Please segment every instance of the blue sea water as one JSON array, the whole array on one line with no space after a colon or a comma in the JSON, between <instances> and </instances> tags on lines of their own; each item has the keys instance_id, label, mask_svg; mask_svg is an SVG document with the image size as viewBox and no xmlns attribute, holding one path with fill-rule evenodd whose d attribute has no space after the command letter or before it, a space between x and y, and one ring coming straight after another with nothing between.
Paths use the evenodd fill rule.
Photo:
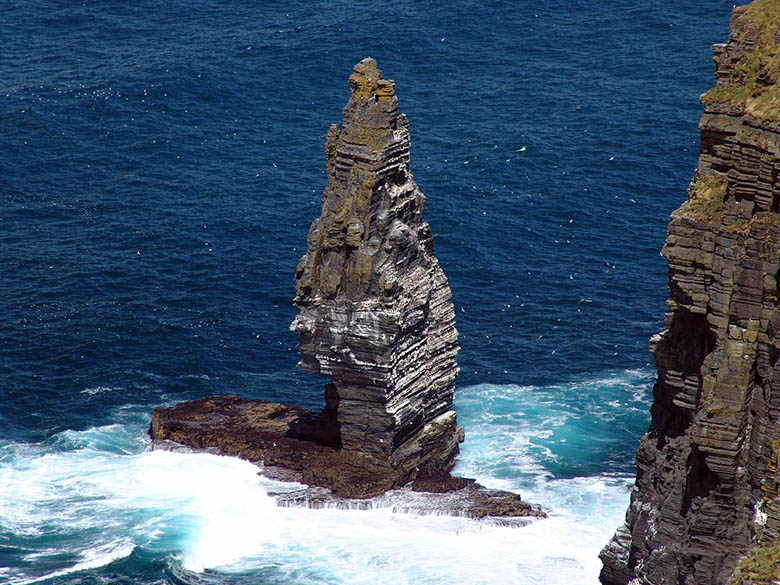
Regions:
<instances>
[{"instance_id":1,"label":"blue sea water","mask_svg":"<svg viewBox=\"0 0 780 585\"><path fill-rule=\"evenodd\" d=\"M0 583L100 584L596 584L599 551L622 519L628 500L636 442L648 423L654 373L646 339L662 327L667 266L659 253L669 213L682 202L697 160L698 95L713 85L710 44L727 40L731 2L409 2L158 2L0 0ZM371 510L279 509L267 492L280 488L246 462L204 454L150 451L146 432L153 407L217 393L321 406L323 381L298 370L292 319L293 273L325 186L323 142L330 122L339 122L352 65L370 54L396 83L400 107L410 117L413 173L425 195L438 258L450 280L462 339L456 408L467 435L456 471L544 504L551 517L521 528L397 510L379 503Z\"/></svg>"}]
</instances>

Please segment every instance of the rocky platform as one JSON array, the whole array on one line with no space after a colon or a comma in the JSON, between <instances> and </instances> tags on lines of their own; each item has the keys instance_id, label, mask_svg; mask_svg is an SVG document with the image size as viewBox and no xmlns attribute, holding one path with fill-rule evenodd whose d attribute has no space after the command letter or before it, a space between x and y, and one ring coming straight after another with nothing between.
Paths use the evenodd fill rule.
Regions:
<instances>
[{"instance_id":1,"label":"rocky platform","mask_svg":"<svg viewBox=\"0 0 780 585\"><path fill-rule=\"evenodd\" d=\"M157 446L165 446L167 442L245 459L260 464L262 474L274 479L304 483L312 487L275 494L280 505L286 506L363 508L375 505L364 500L401 488L393 496L394 505L404 511L424 513L431 512L478 518L544 517L545 513L538 507L524 502L517 494L484 488L472 480L449 475L421 476L404 485L405 480L384 459L323 444L320 436L321 426L316 415L295 405L243 400L235 395L212 397L181 403L173 407L154 409L149 433ZM416 499L411 503L401 495L404 491L428 494L424 500Z\"/></svg>"},{"instance_id":2,"label":"rocky platform","mask_svg":"<svg viewBox=\"0 0 780 585\"><path fill-rule=\"evenodd\" d=\"M715 46L717 86L702 96L704 111L700 124L700 157L686 202L672 214L663 253L669 264L669 309L665 329L650 341L658 372L650 428L642 438L636 455L637 477L625 523L601 553L603 585L712 585L769 583L778 578L780 563L761 574L754 566L777 561L780 536L780 358L780 87L780 1L758 0L750 6L734 8L728 44Z\"/></svg>"}]
</instances>

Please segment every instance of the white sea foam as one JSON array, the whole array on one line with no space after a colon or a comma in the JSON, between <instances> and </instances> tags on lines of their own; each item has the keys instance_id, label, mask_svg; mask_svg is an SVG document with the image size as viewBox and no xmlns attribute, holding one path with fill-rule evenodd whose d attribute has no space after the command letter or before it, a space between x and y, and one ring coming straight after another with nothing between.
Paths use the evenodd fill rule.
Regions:
<instances>
[{"instance_id":1,"label":"white sea foam","mask_svg":"<svg viewBox=\"0 0 780 585\"><path fill-rule=\"evenodd\" d=\"M95 438L113 432L122 436L126 429L114 425L79 433L68 430L65 439L56 440L47 446L39 446L36 453L25 450L27 457L13 460L0 467L0 526L20 538L56 536L77 560L55 569L48 576L97 567L127 556L138 546L170 546L171 552L190 551L195 557L205 556L206 567L210 559L201 550L200 526L210 526L213 532L222 523L231 523L231 514L255 520L259 518L258 504L274 511L273 500L266 495L254 465L241 460L206 454L147 451L131 454L95 450L91 445L105 440ZM48 575L27 575L13 582L26 582ZM234 546L235 558L242 556L241 549ZM70 450L56 450L65 444Z\"/></svg>"},{"instance_id":2,"label":"white sea foam","mask_svg":"<svg viewBox=\"0 0 780 585\"><path fill-rule=\"evenodd\" d=\"M82 394L91 395L95 395L113 391L119 389L119 388L107 386L99 385L98 386L88 387L81 391Z\"/></svg>"},{"instance_id":3,"label":"white sea foam","mask_svg":"<svg viewBox=\"0 0 780 585\"><path fill-rule=\"evenodd\" d=\"M521 528L498 526L461 518L393 514L387 510L354 511L293 509L286 511L262 549L228 566L216 566L218 570L229 572L257 571L272 568L272 582L284 582L283 576L293 570L298 577L327 582L349 584L439 584L445 582L469 584L497 583L522 584L595 584L600 566L597 555L612 530L597 529L564 516L553 516Z\"/></svg>"},{"instance_id":4,"label":"white sea foam","mask_svg":"<svg viewBox=\"0 0 780 585\"><path fill-rule=\"evenodd\" d=\"M196 572L210 569L225 572L262 571L270 583L282 583L291 578L343 584L463 583L562 584L595 582L598 561L594 555L607 534L562 513L520 528L493 525L463 518L394 513L390 507L364 511L276 507L266 488L287 489L291 488L257 476L257 467L243 461L207 454L149 451L128 455L101 452L88 448L54 452L42 447L39 454L0 469L0 523L18 535L40 533L40 527L57 534L78 560L41 574L13 575L11 583L27 583L53 576L98 567L127 556L138 546L178 556L185 570ZM587 494L586 484L569 486L569 490ZM615 487L603 484L598 488L607 491ZM105 433L106 427L85 433Z\"/></svg>"},{"instance_id":5,"label":"white sea foam","mask_svg":"<svg viewBox=\"0 0 780 585\"><path fill-rule=\"evenodd\" d=\"M29 578L23 575L8 580L15 585L28 585L68 574L104 566L116 560L130 556L135 546L129 539L123 538L116 541L85 549L79 553L80 560L71 566L36 577ZM27 555L27 560L34 560L37 555Z\"/></svg>"},{"instance_id":6,"label":"white sea foam","mask_svg":"<svg viewBox=\"0 0 780 585\"><path fill-rule=\"evenodd\" d=\"M518 528L457 517L397 512L427 505L424 500L384 498L369 510L279 508L267 491L286 491L295 487L259 477L254 464L209 454L145 450L144 424L119 424L82 431L67 431L40 445L4 445L0 460L0 527L22 542L45 542L48 536L56 536L60 559L41 544L29 545L20 559L37 557L41 563L18 563L2 576L16 585L67 573L96 568L129 556L137 546L155 555L177 559L184 572L255 573L266 583L403 584L478 584L499 582L514 585L596 585L600 563L596 555L622 520L629 498L630 475L603 472L569 479L556 479L549 466L562 456L549 446L576 439L573 435L588 411L566 413L566 406L555 403L557 389L481 385L461 390L473 400L462 409L461 422L467 424L467 440L456 470L489 486L520 491L526 500L545 505L551 517ZM634 390L629 383L603 406L613 410L624 408ZM562 390L591 393L594 384L578 383Z\"/></svg>"}]
</instances>

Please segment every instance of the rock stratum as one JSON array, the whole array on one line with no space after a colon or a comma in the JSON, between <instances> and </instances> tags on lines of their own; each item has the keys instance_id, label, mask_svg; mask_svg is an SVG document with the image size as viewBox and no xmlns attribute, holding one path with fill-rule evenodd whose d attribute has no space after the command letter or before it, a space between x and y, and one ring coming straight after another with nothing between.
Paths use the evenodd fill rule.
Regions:
<instances>
[{"instance_id":1,"label":"rock stratum","mask_svg":"<svg viewBox=\"0 0 780 585\"><path fill-rule=\"evenodd\" d=\"M780 476L778 461L780 443L780 307L777 296L780 285L780 87L780 1L761 0L733 10L728 44L714 46L717 84L701 98L705 110L700 123L700 156L686 202L672 214L663 253L669 262L669 309L664 330L650 340L658 371L650 428L642 438L636 455L637 477L625 523L600 554L604 564L600 579L604 585L704 585L768 583L780 576Z\"/></svg>"},{"instance_id":2,"label":"rock stratum","mask_svg":"<svg viewBox=\"0 0 780 585\"><path fill-rule=\"evenodd\" d=\"M384 79L374 59L363 59L349 77L351 96L343 111L343 126L331 125L325 146L328 180L323 195L321 216L310 225L306 254L301 258L295 274L297 316L290 327L299 334L300 367L331 378L325 387L325 409L317 415L294 405L242 400L236 396L217 396L154 410L150 433L155 442L171 441L199 449L210 449L291 471L304 483L329 490L328 498L370 498L413 482L411 490L433 493L457 493L444 508L469 516L544 516L543 512L514 494L487 489L470 480L450 476L463 434L452 407L457 366L458 337L448 281L433 253L432 233L423 216L426 199L413 180L409 167L410 136L406 116L399 115L393 81ZM284 501L320 505L323 496L319 491Z\"/></svg>"},{"instance_id":3,"label":"rock stratum","mask_svg":"<svg viewBox=\"0 0 780 585\"><path fill-rule=\"evenodd\" d=\"M387 463L404 482L420 474L447 474L453 466L461 435L452 406L457 365L458 340L449 284L434 255L431 230L422 217L426 200L415 183L409 168L410 139L407 118L399 114L393 81L383 79L374 59L365 59L356 65L350 79L351 96L343 112L342 128L332 124L328 133L326 147L328 181L323 194L322 212L309 229L307 250L297 267L295 304L300 312L290 327L299 334L300 368L329 377L323 420L331 424L335 445L344 451L359 453Z\"/></svg>"}]
</instances>

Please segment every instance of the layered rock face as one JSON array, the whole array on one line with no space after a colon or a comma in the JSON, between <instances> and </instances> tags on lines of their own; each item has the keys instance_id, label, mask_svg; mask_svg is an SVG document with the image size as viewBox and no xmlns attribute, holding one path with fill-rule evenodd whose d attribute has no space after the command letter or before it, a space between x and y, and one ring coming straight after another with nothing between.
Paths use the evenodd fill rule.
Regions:
<instances>
[{"instance_id":1,"label":"layered rock face","mask_svg":"<svg viewBox=\"0 0 780 585\"><path fill-rule=\"evenodd\" d=\"M426 199L415 183L409 169L410 138L406 116L399 115L393 82L383 79L374 59L363 59L350 76L351 97L343 111L342 129L332 124L327 137L326 148L328 181L324 191L321 216L312 223L308 236L308 247L296 270L296 305L300 312L290 327L299 334L300 367L332 379L326 387L326 409L321 416L341 450L387 462L398 476L408 480L419 474L441 474L450 471L458 450L459 431L452 407L458 345L450 288L434 254L431 230L422 217Z\"/></svg>"},{"instance_id":2,"label":"layered rock face","mask_svg":"<svg viewBox=\"0 0 780 585\"><path fill-rule=\"evenodd\" d=\"M701 152L687 200L671 217L663 253L668 260L670 300L665 329L650 341L658 372L650 429L642 438L636 457L637 479L626 521L600 555L604 564L600 579L604 585L649 584L715 585L729 583L740 557L765 544L775 542L780 534L780 476L777 469L780 438L780 309L778 303L780 263L780 102L775 84L779 81L780 2L769 0L734 9L729 43L715 47L717 86L702 96Z\"/></svg>"},{"instance_id":3,"label":"layered rock face","mask_svg":"<svg viewBox=\"0 0 780 585\"><path fill-rule=\"evenodd\" d=\"M352 95L344 111L343 129L331 126L326 144L328 179L323 198L322 215L310 227L307 250L296 271L297 296L294 302L301 310L291 327L300 334L301 367L331 377L325 391L326 409L316 414L294 405L242 399L233 395L215 396L154 409L149 432L155 446L166 448L180 445L244 458L262 465L263 475L308 484L306 488L276 495L278 505L361 507L354 500L374 497L399 487L393 498L412 492L428 492L424 500L410 499L411 510L423 500L439 513L479 518L546 517L542 508L524 502L518 494L486 488L469 479L449 475L463 437L452 408L458 346L449 284L433 254L431 231L422 218L425 199L409 173L409 132L405 116L398 116L393 81L383 80L373 58L360 61L350 78Z\"/></svg>"}]
</instances>

